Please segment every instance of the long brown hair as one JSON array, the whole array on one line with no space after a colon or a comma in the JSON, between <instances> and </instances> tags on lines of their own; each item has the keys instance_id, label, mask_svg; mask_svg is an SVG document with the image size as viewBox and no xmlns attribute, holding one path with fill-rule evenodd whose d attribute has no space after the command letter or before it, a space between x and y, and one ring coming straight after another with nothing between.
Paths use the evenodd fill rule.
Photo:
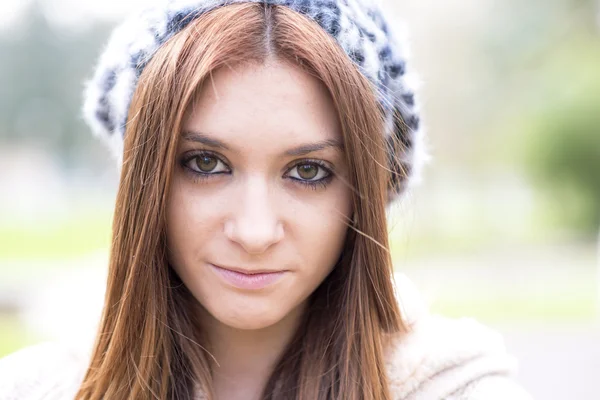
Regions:
<instances>
[{"instance_id":1,"label":"long brown hair","mask_svg":"<svg viewBox=\"0 0 600 400\"><path fill-rule=\"evenodd\" d=\"M298 66L323 82L330 92L340 118L353 196L355 219L336 267L313 294L299 330L282 355L263 392L264 399L299 399L390 400L384 356L385 338L405 330L393 291L385 212L388 184L392 167L387 159L383 117L373 87L334 40L313 21L287 8L253 3L245 3L220 7L197 18L163 45L149 62L141 76L129 110L121 175L114 218L108 282L104 308L90 364L76 399L191 399L198 389L212 400L210 349L196 316L197 302L169 265L166 248L165 209L182 119L201 86L215 69L251 62L260 63L273 56Z\"/></svg>"}]
</instances>

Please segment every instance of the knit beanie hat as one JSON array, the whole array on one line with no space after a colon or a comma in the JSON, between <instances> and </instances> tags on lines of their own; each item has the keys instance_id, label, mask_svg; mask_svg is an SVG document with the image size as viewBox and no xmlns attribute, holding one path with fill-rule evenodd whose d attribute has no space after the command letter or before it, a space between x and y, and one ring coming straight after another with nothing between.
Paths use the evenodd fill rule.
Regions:
<instances>
[{"instance_id":1,"label":"knit beanie hat","mask_svg":"<svg viewBox=\"0 0 600 400\"><path fill-rule=\"evenodd\" d=\"M162 0L127 19L114 30L97 66L94 76L86 85L83 115L95 134L105 140L121 165L128 109L139 78L145 66L161 45L184 28L197 17L216 8L237 3L257 3L287 7L315 21L334 38L363 75L373 84L386 121L385 135L388 143L390 166L395 173L390 184L390 200L399 197L409 185L417 180L422 165L428 158L425 148L418 110L406 63L406 44L394 30L390 21L385 18L377 0ZM401 148L391 145L395 137L402 144Z\"/></svg>"}]
</instances>

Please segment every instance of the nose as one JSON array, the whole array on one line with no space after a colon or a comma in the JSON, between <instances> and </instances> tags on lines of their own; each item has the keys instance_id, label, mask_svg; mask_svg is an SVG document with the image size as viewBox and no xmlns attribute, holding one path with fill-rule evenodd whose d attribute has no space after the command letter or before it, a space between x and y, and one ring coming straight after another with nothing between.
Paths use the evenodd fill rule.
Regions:
<instances>
[{"instance_id":1,"label":"nose","mask_svg":"<svg viewBox=\"0 0 600 400\"><path fill-rule=\"evenodd\" d=\"M228 239L240 245L248 254L262 254L272 246L282 240L284 233L284 229L274 206L273 195L266 181L259 179L249 179L245 184L238 200L234 200L233 212L225 222L224 230Z\"/></svg>"}]
</instances>

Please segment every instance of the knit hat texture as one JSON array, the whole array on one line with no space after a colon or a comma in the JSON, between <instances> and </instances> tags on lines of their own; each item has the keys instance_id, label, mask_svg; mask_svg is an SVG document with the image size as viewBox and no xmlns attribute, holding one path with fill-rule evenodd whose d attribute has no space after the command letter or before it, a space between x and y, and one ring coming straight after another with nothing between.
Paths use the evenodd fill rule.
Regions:
<instances>
[{"instance_id":1,"label":"knit hat texture","mask_svg":"<svg viewBox=\"0 0 600 400\"><path fill-rule=\"evenodd\" d=\"M415 99L413 74L407 71L407 47L395 28L385 16L377 0L165 0L156 2L128 18L115 28L102 54L92 79L87 83L84 95L84 117L94 133L107 142L120 164L122 160L123 146L128 109L139 78L145 66L163 43L183 29L197 17L216 8L237 3L258 3L287 7L315 21L333 37L362 73L376 88L378 100L385 115L386 125L385 134L389 144L395 136L404 146L397 152L389 145L389 158L393 169L397 172L404 170L404 174L395 174L390 186L390 199L396 198L419 178L421 167L428 158L424 143L418 108ZM398 116L404 121L405 126L398 122Z\"/></svg>"}]
</instances>

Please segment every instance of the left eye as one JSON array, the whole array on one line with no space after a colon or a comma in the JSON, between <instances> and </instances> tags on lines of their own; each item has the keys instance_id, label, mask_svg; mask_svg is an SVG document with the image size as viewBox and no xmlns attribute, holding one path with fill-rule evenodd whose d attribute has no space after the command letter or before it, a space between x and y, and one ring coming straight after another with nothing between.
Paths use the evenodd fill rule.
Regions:
<instances>
[{"instance_id":1,"label":"left eye","mask_svg":"<svg viewBox=\"0 0 600 400\"><path fill-rule=\"evenodd\" d=\"M326 169L318 164L314 163L304 163L294 166L290 171L289 176L294 179L304 181L318 181L323 179L329 176L331 174Z\"/></svg>"},{"instance_id":2,"label":"left eye","mask_svg":"<svg viewBox=\"0 0 600 400\"><path fill-rule=\"evenodd\" d=\"M187 162L187 167L198 173L207 174L214 174L223 173L228 171L227 166L220 159L213 155L206 153L208 154L200 154L193 157Z\"/></svg>"}]
</instances>

